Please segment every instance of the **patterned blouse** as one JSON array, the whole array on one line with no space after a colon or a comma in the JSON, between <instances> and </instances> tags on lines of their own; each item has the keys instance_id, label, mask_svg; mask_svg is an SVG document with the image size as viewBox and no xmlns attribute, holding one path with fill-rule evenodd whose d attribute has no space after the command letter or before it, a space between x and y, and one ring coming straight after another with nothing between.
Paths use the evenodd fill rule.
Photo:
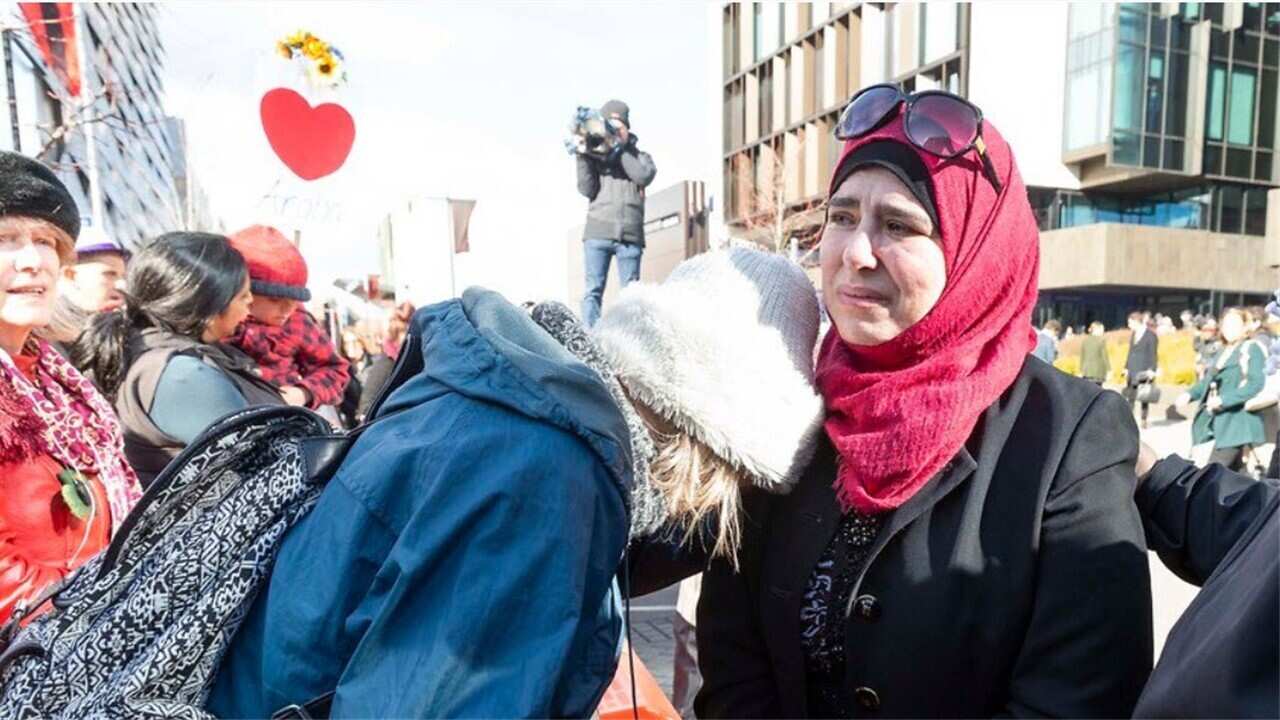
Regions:
<instances>
[{"instance_id":1,"label":"patterned blouse","mask_svg":"<svg viewBox=\"0 0 1280 720\"><path fill-rule=\"evenodd\" d=\"M806 588L800 615L801 625L801 642L805 657L809 716L814 717L852 717L854 705L845 685L845 644L846 618L855 580L865 566L885 516L870 516L851 512L843 517L833 538L816 565Z\"/></svg>"}]
</instances>

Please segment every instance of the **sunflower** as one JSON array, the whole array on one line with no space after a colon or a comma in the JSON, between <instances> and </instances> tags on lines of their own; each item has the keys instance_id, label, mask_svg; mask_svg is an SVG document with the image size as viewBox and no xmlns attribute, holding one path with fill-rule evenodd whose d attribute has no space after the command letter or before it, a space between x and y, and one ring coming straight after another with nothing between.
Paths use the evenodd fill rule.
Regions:
<instances>
[{"instance_id":1,"label":"sunflower","mask_svg":"<svg viewBox=\"0 0 1280 720\"><path fill-rule=\"evenodd\" d=\"M341 51L308 31L299 30L287 36L276 44L277 54L286 59L305 59L304 72L312 83L337 87L346 81L345 59Z\"/></svg>"},{"instance_id":2,"label":"sunflower","mask_svg":"<svg viewBox=\"0 0 1280 720\"><path fill-rule=\"evenodd\" d=\"M319 62L328 57L329 53L329 49L327 43L311 36L303 44L303 53L307 56Z\"/></svg>"},{"instance_id":3,"label":"sunflower","mask_svg":"<svg viewBox=\"0 0 1280 720\"><path fill-rule=\"evenodd\" d=\"M316 59L313 66L316 76L323 80L330 82L334 81L339 77L340 67L340 63L331 55L327 53L321 57Z\"/></svg>"}]
</instances>

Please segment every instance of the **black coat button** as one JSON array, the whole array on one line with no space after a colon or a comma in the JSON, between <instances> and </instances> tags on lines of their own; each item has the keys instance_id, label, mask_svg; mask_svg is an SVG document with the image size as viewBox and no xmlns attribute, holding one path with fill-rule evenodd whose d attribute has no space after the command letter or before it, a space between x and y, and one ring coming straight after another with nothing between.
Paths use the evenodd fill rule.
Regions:
<instances>
[{"instance_id":1,"label":"black coat button","mask_svg":"<svg viewBox=\"0 0 1280 720\"><path fill-rule=\"evenodd\" d=\"M879 709L881 705L880 699L877 693L872 689L868 687L859 687L854 690L854 698L856 702L866 710L875 711Z\"/></svg>"},{"instance_id":2,"label":"black coat button","mask_svg":"<svg viewBox=\"0 0 1280 720\"><path fill-rule=\"evenodd\" d=\"M881 604L873 595L865 594L856 598L855 603L855 612L858 617L866 621L871 622L878 620L881 615Z\"/></svg>"}]
</instances>

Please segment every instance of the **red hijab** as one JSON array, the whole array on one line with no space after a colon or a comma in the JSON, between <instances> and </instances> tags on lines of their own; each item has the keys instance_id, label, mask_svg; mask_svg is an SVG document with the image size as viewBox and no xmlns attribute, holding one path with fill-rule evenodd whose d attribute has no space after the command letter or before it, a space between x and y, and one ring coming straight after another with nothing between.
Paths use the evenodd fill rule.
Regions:
<instances>
[{"instance_id":1,"label":"red hijab","mask_svg":"<svg viewBox=\"0 0 1280 720\"><path fill-rule=\"evenodd\" d=\"M1036 342L1030 316L1036 300L1039 254L1037 225L1009 146L989 123L984 123L983 135L990 158L1004 187L999 196L982 172L981 161L974 150L947 161L912 147L903 135L901 114L872 133L846 142L836 173L852 151L870 142L889 139L908 145L921 159L930 173L947 276L944 291L930 313L893 340L876 346L853 346L843 341L833 325L821 346L815 378L828 410L825 429L841 459L835 485L842 508L875 515L901 506L935 476L963 447L984 411L1012 384Z\"/></svg>"}]
</instances>

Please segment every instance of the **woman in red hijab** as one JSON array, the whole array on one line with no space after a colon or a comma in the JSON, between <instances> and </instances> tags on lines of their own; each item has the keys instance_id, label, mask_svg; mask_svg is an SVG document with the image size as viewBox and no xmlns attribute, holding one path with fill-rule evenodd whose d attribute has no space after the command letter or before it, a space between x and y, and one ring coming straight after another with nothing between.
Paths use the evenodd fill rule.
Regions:
<instances>
[{"instance_id":1,"label":"woman in red hijab","mask_svg":"<svg viewBox=\"0 0 1280 720\"><path fill-rule=\"evenodd\" d=\"M1036 223L1010 149L977 108L957 96L933 91L905 97L895 85L867 87L852 99L836 133L847 142L830 184L827 218L821 238L823 294L833 327L821 346L816 377L827 408L825 441L800 485L789 496L748 500L740 572L716 562L706 572L698 620L700 656L706 682L696 705L698 717L967 717L1005 715L1128 717L1153 663L1150 585L1142 526L1133 502L1138 433L1124 399L1028 356L1035 343L1030 318L1037 294L1038 238Z\"/></svg>"}]
</instances>

